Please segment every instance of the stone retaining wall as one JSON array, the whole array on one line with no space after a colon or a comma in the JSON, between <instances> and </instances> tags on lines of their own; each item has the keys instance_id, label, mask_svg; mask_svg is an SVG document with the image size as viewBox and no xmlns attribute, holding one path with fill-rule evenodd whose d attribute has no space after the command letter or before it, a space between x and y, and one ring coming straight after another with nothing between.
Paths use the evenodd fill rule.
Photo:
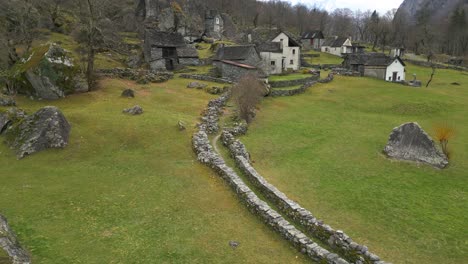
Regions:
<instances>
[{"instance_id":1,"label":"stone retaining wall","mask_svg":"<svg viewBox=\"0 0 468 264\"><path fill-rule=\"evenodd\" d=\"M311 81L309 82L304 84L300 87L296 89L280 90L282 89L271 89L271 91L269 95L273 97L287 96L291 96L303 93L309 88L315 84L317 82L315 81Z\"/></svg>"},{"instance_id":2,"label":"stone retaining wall","mask_svg":"<svg viewBox=\"0 0 468 264\"><path fill-rule=\"evenodd\" d=\"M439 69L449 69L461 71L468 71L468 68L460 66L450 65L445 65L437 63L434 63L435 67ZM433 64L431 62L414 60L408 59L404 59L405 62L407 62L411 63L415 65L426 67L432 67Z\"/></svg>"},{"instance_id":3,"label":"stone retaining wall","mask_svg":"<svg viewBox=\"0 0 468 264\"><path fill-rule=\"evenodd\" d=\"M29 255L26 250L23 249L19 244L13 232L9 226L6 218L0 215L0 246L9 256L13 264L30 264L31 260Z\"/></svg>"},{"instance_id":4,"label":"stone retaining wall","mask_svg":"<svg viewBox=\"0 0 468 264\"><path fill-rule=\"evenodd\" d=\"M313 76L301 79L294 80L278 81L273 81L269 82L270 86L273 88L287 87L300 85L308 83L312 81L315 81L319 79L321 77L318 75L311 75Z\"/></svg>"},{"instance_id":5,"label":"stone retaining wall","mask_svg":"<svg viewBox=\"0 0 468 264\"><path fill-rule=\"evenodd\" d=\"M311 64L310 68L311 67L319 69L326 69L324 70L328 69L339 68L343 66L340 64Z\"/></svg>"},{"instance_id":6,"label":"stone retaining wall","mask_svg":"<svg viewBox=\"0 0 468 264\"><path fill-rule=\"evenodd\" d=\"M236 193L239 198L248 208L252 212L257 215L274 230L291 243L299 250L315 261L320 261L320 263L345 264L349 263L334 253L332 253L315 243L302 232L292 225L265 202L260 199L243 181L232 168L227 165L220 155L215 152L209 141L207 128L211 126L214 119L212 113L220 113L224 105L229 98L230 94L226 93L219 98L210 101L207 107L212 109L207 110L202 118L202 124L199 125L199 131L194 134L192 141L194 150L197 155L197 159L201 162L212 168L217 174L221 176Z\"/></svg>"},{"instance_id":7,"label":"stone retaining wall","mask_svg":"<svg viewBox=\"0 0 468 264\"><path fill-rule=\"evenodd\" d=\"M301 54L302 57L307 57L312 58L316 57L314 58L319 57L320 57L320 54Z\"/></svg>"},{"instance_id":8,"label":"stone retaining wall","mask_svg":"<svg viewBox=\"0 0 468 264\"><path fill-rule=\"evenodd\" d=\"M231 156L235 159L236 163L252 184L256 187L275 205L279 208L279 210L305 229L307 234L317 238L334 249L352 263L361 264L365 263L382 264L386 264L386 262L380 260L378 256L370 252L366 246L360 245L355 242L341 230L335 230L314 217L311 212L302 207L298 204L290 199L283 193L274 186L269 183L251 166L249 159L249 155L244 144L234 138L232 134L227 131L223 131L222 136L222 141L224 145L228 147Z\"/></svg>"},{"instance_id":9,"label":"stone retaining wall","mask_svg":"<svg viewBox=\"0 0 468 264\"><path fill-rule=\"evenodd\" d=\"M319 83L328 83L334 80L334 75L333 73L329 73L327 77L323 79L318 80Z\"/></svg>"},{"instance_id":10,"label":"stone retaining wall","mask_svg":"<svg viewBox=\"0 0 468 264\"><path fill-rule=\"evenodd\" d=\"M152 82L157 83L164 82L174 77L174 74L171 72L154 72L147 70L140 69L122 68L114 68L110 69L100 69L95 72L100 76L114 78L118 78L131 80L136 81L140 83L148 83Z\"/></svg>"},{"instance_id":11,"label":"stone retaining wall","mask_svg":"<svg viewBox=\"0 0 468 264\"><path fill-rule=\"evenodd\" d=\"M181 74L180 77L182 78L199 80L203 81L207 81L225 84L232 84L234 83L230 80L221 78L217 78L206 75L192 74Z\"/></svg>"}]
</instances>

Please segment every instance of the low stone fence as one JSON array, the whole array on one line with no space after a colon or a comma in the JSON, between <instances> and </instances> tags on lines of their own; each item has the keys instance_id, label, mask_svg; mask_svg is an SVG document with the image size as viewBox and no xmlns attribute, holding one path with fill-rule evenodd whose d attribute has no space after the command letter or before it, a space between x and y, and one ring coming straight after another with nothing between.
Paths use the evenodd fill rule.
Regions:
<instances>
[{"instance_id":1,"label":"low stone fence","mask_svg":"<svg viewBox=\"0 0 468 264\"><path fill-rule=\"evenodd\" d=\"M334 75L333 73L329 73L327 77L323 79L318 80L319 83L328 83L333 81L334 79Z\"/></svg>"},{"instance_id":2,"label":"low stone fence","mask_svg":"<svg viewBox=\"0 0 468 264\"><path fill-rule=\"evenodd\" d=\"M175 75L171 72L154 72L147 70L140 69L122 68L113 68L111 69L100 69L95 72L100 76L105 77L126 79L136 81L141 84L152 83L161 83L173 78Z\"/></svg>"},{"instance_id":3,"label":"low stone fence","mask_svg":"<svg viewBox=\"0 0 468 264\"><path fill-rule=\"evenodd\" d=\"M232 134L227 131L223 131L222 136L222 143L227 146L231 155L235 160L237 165L253 185L261 191L274 205L278 207L280 211L289 217L297 224L304 228L306 233L319 239L341 254L348 261L352 263L361 263L386 264L386 262L380 260L378 256L370 252L366 246L360 245L355 242L341 230L335 230L314 217L311 212L305 209L295 202L290 199L283 193L274 186L269 183L251 166L249 155L244 144L234 138Z\"/></svg>"},{"instance_id":4,"label":"low stone fence","mask_svg":"<svg viewBox=\"0 0 468 264\"><path fill-rule=\"evenodd\" d=\"M340 64L311 64L312 65L310 67L314 68L327 70L328 69L339 68L343 66Z\"/></svg>"},{"instance_id":5,"label":"low stone fence","mask_svg":"<svg viewBox=\"0 0 468 264\"><path fill-rule=\"evenodd\" d=\"M199 80L203 81L207 81L225 84L232 84L234 83L230 80L221 78L217 78L210 76L206 75L194 74L181 74L180 77L182 78Z\"/></svg>"},{"instance_id":6,"label":"low stone fence","mask_svg":"<svg viewBox=\"0 0 468 264\"><path fill-rule=\"evenodd\" d=\"M438 63L433 63L425 61L421 61L408 59L404 59L405 62L407 62L411 63L415 65L426 67L432 67L433 64L437 69L449 69L461 71L468 71L468 68L460 66L450 65L446 65Z\"/></svg>"},{"instance_id":7,"label":"low stone fence","mask_svg":"<svg viewBox=\"0 0 468 264\"><path fill-rule=\"evenodd\" d=\"M240 200L246 205L248 209L259 217L274 230L291 243L303 253L313 260L321 263L344 264L349 263L334 253L332 253L315 243L278 213L256 195L243 181L232 168L227 165L220 155L215 152L209 142L207 127L211 126L210 120L213 120L211 113L220 113L223 107L230 95L226 93L219 98L210 101L207 108L214 108L206 112L202 119L202 124L200 124L198 132L194 134L192 141L194 150L197 155L197 159L201 162L212 168L217 174L221 176L236 193Z\"/></svg>"},{"instance_id":8,"label":"low stone fence","mask_svg":"<svg viewBox=\"0 0 468 264\"><path fill-rule=\"evenodd\" d=\"M9 256L13 264L30 264L31 260L29 255L26 250L23 249L19 244L16 237L13 232L9 226L6 218L0 215L0 246Z\"/></svg>"},{"instance_id":9,"label":"low stone fence","mask_svg":"<svg viewBox=\"0 0 468 264\"><path fill-rule=\"evenodd\" d=\"M301 54L302 57L307 57L312 58L316 57L314 58L319 57L320 57L320 54Z\"/></svg>"},{"instance_id":10,"label":"low stone fence","mask_svg":"<svg viewBox=\"0 0 468 264\"><path fill-rule=\"evenodd\" d=\"M334 68L332 69L332 73L339 75L354 77L360 77L362 76L360 72L349 70L351 69L344 68L338 67L340 68Z\"/></svg>"},{"instance_id":11,"label":"low stone fence","mask_svg":"<svg viewBox=\"0 0 468 264\"><path fill-rule=\"evenodd\" d=\"M283 89L271 89L271 91L269 95L273 97L287 96L291 96L303 93L309 88L315 84L317 82L315 81L311 81L307 83L296 89L287 89L289 90Z\"/></svg>"},{"instance_id":12,"label":"low stone fence","mask_svg":"<svg viewBox=\"0 0 468 264\"><path fill-rule=\"evenodd\" d=\"M287 87L300 85L308 83L312 81L315 81L319 79L321 77L318 75L311 75L311 76L306 78L294 80L277 81L273 81L269 82L270 86L273 88Z\"/></svg>"}]
</instances>

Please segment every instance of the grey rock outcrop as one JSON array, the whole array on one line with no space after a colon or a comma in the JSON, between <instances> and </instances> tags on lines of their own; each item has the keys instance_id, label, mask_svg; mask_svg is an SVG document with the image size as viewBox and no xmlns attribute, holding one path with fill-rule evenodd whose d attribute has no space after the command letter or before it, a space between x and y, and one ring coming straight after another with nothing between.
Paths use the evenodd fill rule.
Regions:
<instances>
[{"instance_id":1,"label":"grey rock outcrop","mask_svg":"<svg viewBox=\"0 0 468 264\"><path fill-rule=\"evenodd\" d=\"M51 106L47 106L42 108L32 115L27 116L19 122L14 122L12 126L6 131L7 141L11 148L15 149L18 159L24 158L26 156L50 148L63 148L68 144L69 136L71 129L70 125L62 113L57 107Z\"/></svg>"},{"instance_id":2,"label":"grey rock outcrop","mask_svg":"<svg viewBox=\"0 0 468 264\"><path fill-rule=\"evenodd\" d=\"M26 113L22 110L15 107L16 108L11 108L6 111L7 112L0 113L0 134L2 134L15 122L22 119L26 116Z\"/></svg>"},{"instance_id":3,"label":"grey rock outcrop","mask_svg":"<svg viewBox=\"0 0 468 264\"><path fill-rule=\"evenodd\" d=\"M16 63L12 70L12 77L10 81L19 93L43 99L53 100L61 98L68 94L79 92L86 92L90 89L82 74L80 74L78 66L74 65L70 53L56 44L50 44L34 48L29 56Z\"/></svg>"},{"instance_id":4,"label":"grey rock outcrop","mask_svg":"<svg viewBox=\"0 0 468 264\"><path fill-rule=\"evenodd\" d=\"M16 105L16 101L13 98L0 96L0 106L14 106Z\"/></svg>"},{"instance_id":5,"label":"grey rock outcrop","mask_svg":"<svg viewBox=\"0 0 468 264\"><path fill-rule=\"evenodd\" d=\"M448 164L448 159L442 152L437 149L434 142L428 134L420 127L418 123L412 122L410 123L406 123L398 127L394 128L390 135L388 142L384 149L384 153L389 157L395 159L425 163L441 169L446 167Z\"/></svg>"},{"instance_id":6,"label":"grey rock outcrop","mask_svg":"<svg viewBox=\"0 0 468 264\"><path fill-rule=\"evenodd\" d=\"M0 246L9 256L12 264L30 264L31 260L29 255L26 250L21 247L15 235L9 226L7 220L4 216L0 215Z\"/></svg>"},{"instance_id":7,"label":"grey rock outcrop","mask_svg":"<svg viewBox=\"0 0 468 264\"><path fill-rule=\"evenodd\" d=\"M123 110L123 113L133 115L139 115L143 113L143 108L141 106L137 105L134 106L134 107L126 109Z\"/></svg>"},{"instance_id":8,"label":"grey rock outcrop","mask_svg":"<svg viewBox=\"0 0 468 264\"><path fill-rule=\"evenodd\" d=\"M134 91L131 89L125 89L122 93L121 95L122 97L133 98L135 97Z\"/></svg>"}]
</instances>

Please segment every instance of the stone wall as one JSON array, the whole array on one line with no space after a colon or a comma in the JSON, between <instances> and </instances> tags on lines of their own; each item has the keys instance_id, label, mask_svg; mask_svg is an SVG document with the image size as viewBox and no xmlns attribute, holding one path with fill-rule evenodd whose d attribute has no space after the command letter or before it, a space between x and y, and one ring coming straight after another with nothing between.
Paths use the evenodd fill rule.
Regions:
<instances>
[{"instance_id":1,"label":"stone wall","mask_svg":"<svg viewBox=\"0 0 468 264\"><path fill-rule=\"evenodd\" d=\"M308 83L312 81L316 81L321 77L318 75L311 75L311 76L306 78L294 80L278 81L273 81L269 82L272 88L288 87L293 86L302 85Z\"/></svg>"},{"instance_id":2,"label":"stone wall","mask_svg":"<svg viewBox=\"0 0 468 264\"><path fill-rule=\"evenodd\" d=\"M334 80L334 75L333 73L329 73L327 77L323 79L318 80L319 83L328 83Z\"/></svg>"},{"instance_id":3,"label":"stone wall","mask_svg":"<svg viewBox=\"0 0 468 264\"><path fill-rule=\"evenodd\" d=\"M181 74L180 77L182 78L199 80L203 81L207 81L225 84L232 84L234 83L230 80L222 78L217 78L210 76L206 75L192 74Z\"/></svg>"},{"instance_id":4,"label":"stone wall","mask_svg":"<svg viewBox=\"0 0 468 264\"><path fill-rule=\"evenodd\" d=\"M312 58L316 57L314 58L319 57L320 57L320 54L303 54L300 56L305 57Z\"/></svg>"},{"instance_id":5,"label":"stone wall","mask_svg":"<svg viewBox=\"0 0 468 264\"><path fill-rule=\"evenodd\" d=\"M205 113L202 118L202 122L199 126L199 131L193 135L192 141L194 150L197 155L197 159L201 162L212 168L218 175L222 177L235 192L239 198L247 207L252 212L258 216L268 225L293 245L304 254L305 254L313 260L321 263L344 264L349 263L334 253L330 252L308 238L305 234L290 223L276 211L258 197L243 181L232 168L227 165L220 155L216 153L211 145L208 137L208 133L214 133L207 129L213 126L213 122L216 122L219 117L213 118L214 113L220 114L224 105L231 95L226 93L217 99L211 100Z\"/></svg>"},{"instance_id":6,"label":"stone wall","mask_svg":"<svg viewBox=\"0 0 468 264\"><path fill-rule=\"evenodd\" d=\"M305 91L316 83L316 81L309 81L309 82L304 84L300 87L296 89L287 89L289 90L283 89L271 89L271 91L269 95L273 97L287 96L291 96L304 93Z\"/></svg>"},{"instance_id":7,"label":"stone wall","mask_svg":"<svg viewBox=\"0 0 468 264\"><path fill-rule=\"evenodd\" d=\"M350 237L340 230L335 230L313 216L311 212L302 207L297 203L288 198L287 196L265 180L251 165L249 159L249 155L245 146L228 131L223 131L222 136L222 142L228 148L231 155L235 160L237 165L253 185L260 190L262 194L270 200L274 205L278 207L280 211L289 217L297 224L301 226L307 234L319 239L326 244L338 252L348 261L352 263L366 263L383 264L387 262L381 261L378 256L370 252L366 246L357 244Z\"/></svg>"},{"instance_id":8,"label":"stone wall","mask_svg":"<svg viewBox=\"0 0 468 264\"><path fill-rule=\"evenodd\" d=\"M140 69L122 68L115 68L111 69L100 69L95 72L102 77L117 78L126 79L135 81L139 81L147 83L152 82L158 83L159 82L164 82L174 77L174 73L170 72L163 71L159 72L154 72L147 70Z\"/></svg>"},{"instance_id":9,"label":"stone wall","mask_svg":"<svg viewBox=\"0 0 468 264\"><path fill-rule=\"evenodd\" d=\"M339 68L343 66L340 64L311 64L311 66L309 66L314 68L327 70L328 69Z\"/></svg>"},{"instance_id":10,"label":"stone wall","mask_svg":"<svg viewBox=\"0 0 468 264\"><path fill-rule=\"evenodd\" d=\"M451 65L447 65L436 63L435 62L435 67L439 69L449 69L461 71L468 71L468 68L460 66ZM427 67L432 67L432 62L414 60L408 59L404 59L405 62L407 62L411 63L415 65Z\"/></svg>"},{"instance_id":11,"label":"stone wall","mask_svg":"<svg viewBox=\"0 0 468 264\"><path fill-rule=\"evenodd\" d=\"M26 250L23 249L19 244L16 237L11 229L8 224L7 219L0 214L0 246L9 256L13 264L30 264L31 260L29 255Z\"/></svg>"}]
</instances>

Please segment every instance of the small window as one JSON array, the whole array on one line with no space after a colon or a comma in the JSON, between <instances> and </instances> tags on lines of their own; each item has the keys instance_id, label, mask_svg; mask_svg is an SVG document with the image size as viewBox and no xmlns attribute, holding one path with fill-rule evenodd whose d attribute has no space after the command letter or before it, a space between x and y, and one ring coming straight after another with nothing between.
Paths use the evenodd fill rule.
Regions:
<instances>
[{"instance_id":1,"label":"small window","mask_svg":"<svg viewBox=\"0 0 468 264\"><path fill-rule=\"evenodd\" d=\"M388 80L391 81L391 77L388 77Z\"/></svg>"},{"instance_id":2,"label":"small window","mask_svg":"<svg viewBox=\"0 0 468 264\"><path fill-rule=\"evenodd\" d=\"M293 65L294 63L294 61L292 60L290 60L290 64Z\"/></svg>"},{"instance_id":3,"label":"small window","mask_svg":"<svg viewBox=\"0 0 468 264\"><path fill-rule=\"evenodd\" d=\"M283 39L280 39L281 42L283 42Z\"/></svg>"},{"instance_id":4,"label":"small window","mask_svg":"<svg viewBox=\"0 0 468 264\"><path fill-rule=\"evenodd\" d=\"M216 18L215 21L216 24L219 24L220 22L219 18Z\"/></svg>"},{"instance_id":5,"label":"small window","mask_svg":"<svg viewBox=\"0 0 468 264\"><path fill-rule=\"evenodd\" d=\"M274 66L276 65L276 62L275 61L271 61L271 65Z\"/></svg>"},{"instance_id":6,"label":"small window","mask_svg":"<svg viewBox=\"0 0 468 264\"><path fill-rule=\"evenodd\" d=\"M400 76L398 76L398 80L400 80Z\"/></svg>"},{"instance_id":7,"label":"small window","mask_svg":"<svg viewBox=\"0 0 468 264\"><path fill-rule=\"evenodd\" d=\"M292 49L292 54L295 55L296 54L296 50L294 49Z\"/></svg>"}]
</instances>

